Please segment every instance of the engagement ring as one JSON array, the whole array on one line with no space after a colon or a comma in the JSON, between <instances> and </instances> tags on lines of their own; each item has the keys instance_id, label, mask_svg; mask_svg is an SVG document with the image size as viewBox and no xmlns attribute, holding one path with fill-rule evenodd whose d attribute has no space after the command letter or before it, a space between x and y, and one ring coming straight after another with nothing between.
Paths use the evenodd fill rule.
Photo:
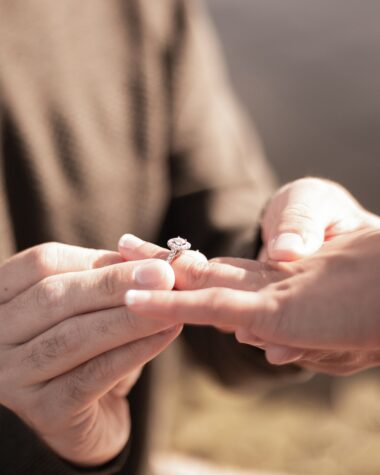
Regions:
<instances>
[{"instance_id":1,"label":"engagement ring","mask_svg":"<svg viewBox=\"0 0 380 475\"><path fill-rule=\"evenodd\" d=\"M170 252L166 260L170 265L173 262L175 258L179 256L183 251L188 250L191 248L191 243L189 242L185 239L178 236L178 237L170 239L167 243L168 246L170 250Z\"/></svg>"}]
</instances>

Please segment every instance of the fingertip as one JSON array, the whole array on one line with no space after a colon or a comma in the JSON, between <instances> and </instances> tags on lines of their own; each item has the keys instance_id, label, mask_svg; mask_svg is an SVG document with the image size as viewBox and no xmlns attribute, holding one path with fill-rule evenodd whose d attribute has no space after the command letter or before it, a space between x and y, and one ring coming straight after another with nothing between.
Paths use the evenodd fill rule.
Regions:
<instances>
[{"instance_id":1,"label":"fingertip","mask_svg":"<svg viewBox=\"0 0 380 475\"><path fill-rule=\"evenodd\" d=\"M119 240L118 244L118 248L121 255L125 256L132 251L141 246L144 242L143 240L132 234L127 233L122 236Z\"/></svg>"},{"instance_id":2,"label":"fingertip","mask_svg":"<svg viewBox=\"0 0 380 475\"><path fill-rule=\"evenodd\" d=\"M274 365L284 365L294 363L302 359L304 355L304 350L284 346L274 345L267 345L266 350L266 358L268 362Z\"/></svg>"},{"instance_id":3,"label":"fingertip","mask_svg":"<svg viewBox=\"0 0 380 475\"><path fill-rule=\"evenodd\" d=\"M151 259L149 260L139 261L133 272L133 278L137 285L143 288L162 290L169 290L173 289L175 281L175 275L171 266L165 261L158 259Z\"/></svg>"},{"instance_id":4,"label":"fingertip","mask_svg":"<svg viewBox=\"0 0 380 475\"><path fill-rule=\"evenodd\" d=\"M282 233L270 241L268 247L268 254L270 259L276 261L283 261L288 262L312 255L318 251L322 247L324 240L324 234L318 235L311 234L307 235L303 235L295 233Z\"/></svg>"},{"instance_id":5,"label":"fingertip","mask_svg":"<svg viewBox=\"0 0 380 475\"><path fill-rule=\"evenodd\" d=\"M280 261L290 261L303 256L305 252L305 244L303 238L299 234L293 233L282 233L270 241L268 248L268 252L270 259Z\"/></svg>"}]
</instances>

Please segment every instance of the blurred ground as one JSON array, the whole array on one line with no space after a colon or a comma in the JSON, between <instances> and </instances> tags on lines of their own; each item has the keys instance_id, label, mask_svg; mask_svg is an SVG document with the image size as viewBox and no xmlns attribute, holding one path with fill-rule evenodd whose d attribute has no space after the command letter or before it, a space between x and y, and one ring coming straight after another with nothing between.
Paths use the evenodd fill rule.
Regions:
<instances>
[{"instance_id":1,"label":"blurred ground","mask_svg":"<svg viewBox=\"0 0 380 475\"><path fill-rule=\"evenodd\" d=\"M262 474L313 475L378 475L380 471L380 380L377 371L370 371L357 376L330 381L318 376L311 382L275 389L264 394L252 388L252 393L238 396L223 390L200 373L191 374L185 373L179 382L181 404L171 407L175 423L172 432L171 449L180 453L222 466L233 467ZM215 471L215 475L225 475L222 471ZM204 474L193 470L192 475ZM180 471L174 475L182 475Z\"/></svg>"},{"instance_id":2,"label":"blurred ground","mask_svg":"<svg viewBox=\"0 0 380 475\"><path fill-rule=\"evenodd\" d=\"M262 137L267 153L282 181L309 174L327 176L348 186L365 205L380 213L380 174L380 2L376 0L322 0L311 2L300 0L207 0L222 39L236 89L251 113ZM380 475L380 376L377 370L344 379L319 376L309 382L273 390L265 394L253 389L251 395L237 396L223 391L200 373L187 374L177 381L181 404L170 407L173 414L172 449L206 460L250 470L276 471L294 474L343 475ZM192 475L199 473L194 469Z\"/></svg>"}]
</instances>

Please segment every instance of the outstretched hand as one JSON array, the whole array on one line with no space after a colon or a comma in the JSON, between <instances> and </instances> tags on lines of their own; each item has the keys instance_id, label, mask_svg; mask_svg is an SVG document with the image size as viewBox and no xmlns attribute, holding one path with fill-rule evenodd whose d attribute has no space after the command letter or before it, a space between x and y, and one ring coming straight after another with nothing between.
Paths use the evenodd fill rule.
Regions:
<instances>
[{"instance_id":1,"label":"outstretched hand","mask_svg":"<svg viewBox=\"0 0 380 475\"><path fill-rule=\"evenodd\" d=\"M274 220L270 228L269 217L265 216L268 253L272 258L265 263L241 259L221 258L208 261L201 259L194 260L194 254L185 253L172 264L176 274L176 288L182 292L148 291L128 291L126 302L129 308L135 315L148 316L172 323L184 323L229 328L240 342L262 347L270 363L279 364L295 362L311 370L337 374L346 374L380 364L380 320L378 316L380 306L376 286L380 266L372 263L380 261L380 234L378 218L364 210L353 199L351 204L344 202L352 198L337 185L332 184L331 198L341 194L343 212L340 220L331 212L329 219L321 220L319 208L327 210L328 193L323 200L317 187L318 200L311 200L312 194L306 193L303 204L309 208L309 215L304 214L305 228L300 217L292 229L283 216L289 217L289 209L295 209L291 191L289 201L284 202L280 192L266 211ZM302 253L273 254L273 236L282 235L284 230L297 232L306 243L311 234L313 215L319 224L314 226L314 236L324 236L322 241L308 248L304 258L293 262L277 262L272 257L294 259ZM134 246L119 247L125 258L164 257L167 251L147 243L134 241ZM299 189L300 182L296 182L295 188ZM288 228L278 224L287 223ZM302 195L295 195L301 201Z\"/></svg>"}]
</instances>

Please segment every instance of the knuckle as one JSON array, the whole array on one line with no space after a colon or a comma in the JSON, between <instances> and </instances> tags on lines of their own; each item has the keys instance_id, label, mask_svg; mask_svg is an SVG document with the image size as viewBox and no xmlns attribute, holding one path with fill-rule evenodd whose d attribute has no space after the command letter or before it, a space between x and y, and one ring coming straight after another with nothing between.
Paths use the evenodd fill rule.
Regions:
<instances>
[{"instance_id":1,"label":"knuckle","mask_svg":"<svg viewBox=\"0 0 380 475\"><path fill-rule=\"evenodd\" d=\"M147 359L147 354L150 353L153 347L149 341L143 339L132 342L125 346L126 358L131 366L135 366L137 362L140 364L142 363L142 359Z\"/></svg>"},{"instance_id":2,"label":"knuckle","mask_svg":"<svg viewBox=\"0 0 380 475\"><path fill-rule=\"evenodd\" d=\"M138 329L139 326L137 318L134 315L127 307L123 307L121 310L120 321L120 326L123 328L134 331Z\"/></svg>"},{"instance_id":3,"label":"knuckle","mask_svg":"<svg viewBox=\"0 0 380 475\"><path fill-rule=\"evenodd\" d=\"M191 263L188 268L186 274L188 279L189 287L195 289L202 288L206 286L209 279L210 273L210 265L208 262L196 261Z\"/></svg>"},{"instance_id":4,"label":"knuckle","mask_svg":"<svg viewBox=\"0 0 380 475\"><path fill-rule=\"evenodd\" d=\"M85 389L89 384L89 382L96 382L104 380L109 378L113 371L112 359L110 353L106 353L94 358L85 364L81 367L77 376L78 381Z\"/></svg>"},{"instance_id":5,"label":"knuckle","mask_svg":"<svg viewBox=\"0 0 380 475\"><path fill-rule=\"evenodd\" d=\"M230 296L231 291L228 289L212 288L209 295L211 303L210 308L210 313L213 320L218 319L226 305L231 301L232 296Z\"/></svg>"},{"instance_id":6,"label":"knuckle","mask_svg":"<svg viewBox=\"0 0 380 475\"><path fill-rule=\"evenodd\" d=\"M119 292L120 288L120 284L123 280L123 273L121 268L116 266L113 268L109 268L102 272L99 283L99 287L101 292L105 295L110 297L114 295Z\"/></svg>"},{"instance_id":7,"label":"knuckle","mask_svg":"<svg viewBox=\"0 0 380 475\"><path fill-rule=\"evenodd\" d=\"M34 291L34 299L38 307L43 309L52 310L62 306L64 302L65 286L63 281L61 277L57 276L48 277L36 285Z\"/></svg>"},{"instance_id":8,"label":"knuckle","mask_svg":"<svg viewBox=\"0 0 380 475\"><path fill-rule=\"evenodd\" d=\"M282 339L288 335L289 330L288 306L287 301L286 292L277 291L274 296L269 293L265 296L266 300L264 309L255 316L255 330L257 330L257 334L262 338L275 341L279 338Z\"/></svg>"},{"instance_id":9,"label":"knuckle","mask_svg":"<svg viewBox=\"0 0 380 475\"><path fill-rule=\"evenodd\" d=\"M64 357L71 353L78 351L81 348L83 340L78 324L71 322L69 323L71 324L60 327L51 335L43 338L37 343L33 343L27 351L24 360L28 365L41 370L53 360Z\"/></svg>"},{"instance_id":10,"label":"knuckle","mask_svg":"<svg viewBox=\"0 0 380 475\"><path fill-rule=\"evenodd\" d=\"M138 329L139 325L137 318L125 307L119 307L109 311L106 316L103 317L94 321L93 326L95 333L102 335L115 335L126 332L132 332Z\"/></svg>"},{"instance_id":11,"label":"knuckle","mask_svg":"<svg viewBox=\"0 0 380 475\"><path fill-rule=\"evenodd\" d=\"M272 324L270 326L272 337L287 341L293 341L294 338L298 339L298 329L293 318L291 318L291 313L292 311L290 307L291 297L291 289L288 287L286 291L278 293L275 298L272 298L268 303L269 313L276 316L272 320ZM266 318L269 322L272 319Z\"/></svg>"},{"instance_id":12,"label":"knuckle","mask_svg":"<svg viewBox=\"0 0 380 475\"><path fill-rule=\"evenodd\" d=\"M66 407L66 406L70 407L74 404L75 405L82 403L84 401L86 392L85 387L86 387L85 382L83 378L77 374L76 374L69 377L65 385L64 390L64 396L62 399L62 406Z\"/></svg>"},{"instance_id":13,"label":"knuckle","mask_svg":"<svg viewBox=\"0 0 380 475\"><path fill-rule=\"evenodd\" d=\"M30 257L32 261L34 268L36 268L41 277L46 277L57 271L59 266L60 244L53 242L49 242L36 246L30 250Z\"/></svg>"},{"instance_id":14,"label":"knuckle","mask_svg":"<svg viewBox=\"0 0 380 475\"><path fill-rule=\"evenodd\" d=\"M284 221L295 221L296 225L298 223L310 222L313 223L314 221L312 209L310 207L307 203L298 202L298 203L291 204L286 207L283 212L283 217Z\"/></svg>"}]
</instances>

